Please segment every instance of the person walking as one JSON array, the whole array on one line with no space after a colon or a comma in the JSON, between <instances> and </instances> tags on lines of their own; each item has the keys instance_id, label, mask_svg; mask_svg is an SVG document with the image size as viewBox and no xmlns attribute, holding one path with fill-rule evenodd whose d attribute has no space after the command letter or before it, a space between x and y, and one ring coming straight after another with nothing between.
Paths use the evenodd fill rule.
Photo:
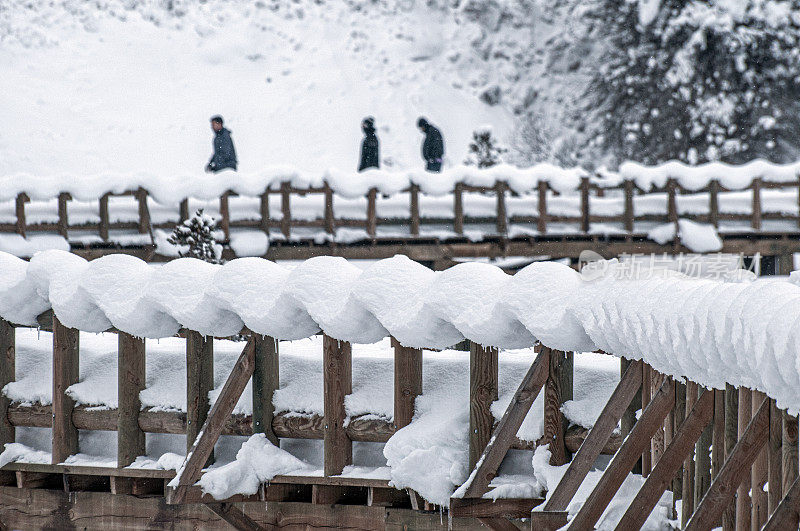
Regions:
<instances>
[{"instance_id":1,"label":"person walking","mask_svg":"<svg viewBox=\"0 0 800 531\"><path fill-rule=\"evenodd\" d=\"M428 122L426 118L420 117L417 122L417 126L425 136L422 146L422 157L425 162L427 171L439 173L442 169L444 150L444 144L442 135L438 128Z\"/></svg>"},{"instance_id":2,"label":"person walking","mask_svg":"<svg viewBox=\"0 0 800 531\"><path fill-rule=\"evenodd\" d=\"M237 158L230 131L223 126L223 118L217 114L210 119L212 128L215 134L213 142L213 146L214 152L209 162L206 166L205 171L215 173L225 169L233 169L235 172L237 168Z\"/></svg>"},{"instance_id":3,"label":"person walking","mask_svg":"<svg viewBox=\"0 0 800 531\"><path fill-rule=\"evenodd\" d=\"M374 123L374 117L365 117L361 124L362 131L364 132L364 138L361 145L360 161L358 171L360 172L370 168L380 168L379 155L379 141L376 135L376 131Z\"/></svg>"}]
</instances>

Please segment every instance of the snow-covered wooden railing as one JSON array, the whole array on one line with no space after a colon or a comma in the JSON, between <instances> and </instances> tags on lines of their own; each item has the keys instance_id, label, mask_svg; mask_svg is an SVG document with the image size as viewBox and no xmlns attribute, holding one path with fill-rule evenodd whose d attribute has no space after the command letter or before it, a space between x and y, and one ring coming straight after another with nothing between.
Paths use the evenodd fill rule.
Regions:
<instances>
[{"instance_id":1,"label":"snow-covered wooden railing","mask_svg":"<svg viewBox=\"0 0 800 531\"><path fill-rule=\"evenodd\" d=\"M109 241L109 230L132 230L152 238L153 229L170 229L190 216L190 200L215 201L221 229L227 239L232 229L257 229L268 233L277 228L287 240L300 228L313 228L332 236L338 227L361 228L369 239L378 237L378 225L407 226L409 236L419 236L424 225L450 225L454 234L462 235L469 224L492 224L497 234L506 235L511 224L531 224L543 235L552 223L565 224L580 232L589 233L592 224L618 224L621 230L633 233L637 222L677 223L679 217L718 226L725 221L744 221L757 231L765 220L788 220L800 227L799 165L777 166L759 160L739 167L720 164L690 167L675 163L648 168L627 162L618 173L603 172L593 175L579 169L565 169L543 164L524 170L505 165L485 170L464 167L454 168L441 175L376 171L354 174L327 173L313 176L285 169L251 175L228 173L211 177L156 178L148 176L120 176L90 179L86 182L19 175L0 178L0 200L14 200L14 222L0 223L0 232L15 232L24 236L30 231L56 232L67 238L70 231L96 231L102 241ZM37 222L29 222L25 211L28 202L57 200L57 217L45 216ZM137 203L136 214L121 218L110 213L109 198L130 195ZM96 216L82 213L78 222L70 222L70 203L73 199L98 203ZM232 199L245 197L259 200L257 211L233 212ZM473 211L464 204L473 196L494 197L494 207ZM445 207L425 207L421 201L432 196L451 198ZM298 201L306 201L302 216L293 215L292 205ZM174 209L174 214L161 213L154 222L150 210L156 206L163 210ZM320 196L319 204L309 209L305 196ZM335 197L351 203L342 211L335 207ZM763 194L769 190L785 196L765 201ZM746 190L751 193L749 204L740 197ZM279 214L275 214L273 197L278 197ZM363 199L363 205L353 206L353 199ZM395 200L407 201L405 208ZM794 191L794 199L785 195Z\"/></svg>"}]
</instances>

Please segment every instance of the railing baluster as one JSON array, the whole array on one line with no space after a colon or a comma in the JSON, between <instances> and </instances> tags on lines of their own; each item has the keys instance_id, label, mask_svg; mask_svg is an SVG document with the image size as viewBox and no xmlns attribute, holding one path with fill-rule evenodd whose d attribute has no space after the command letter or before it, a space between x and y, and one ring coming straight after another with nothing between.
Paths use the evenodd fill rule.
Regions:
<instances>
[{"instance_id":1,"label":"railing baluster","mask_svg":"<svg viewBox=\"0 0 800 531\"><path fill-rule=\"evenodd\" d=\"M407 426L411 421L414 414L416 397L422 394L422 350L403 346L393 337L391 341L394 352L394 424L397 429Z\"/></svg>"},{"instance_id":2,"label":"railing baluster","mask_svg":"<svg viewBox=\"0 0 800 531\"><path fill-rule=\"evenodd\" d=\"M590 223L590 182L588 177L582 177L580 185L581 203L581 231L585 233L589 233Z\"/></svg>"},{"instance_id":3,"label":"railing baluster","mask_svg":"<svg viewBox=\"0 0 800 531\"><path fill-rule=\"evenodd\" d=\"M139 414L141 409L140 392L145 389L146 375L145 339L137 338L123 332L118 332L118 413L117 432L118 444L117 459L118 467L127 467L139 456L146 455L145 440L145 434L139 425Z\"/></svg>"},{"instance_id":4,"label":"railing baluster","mask_svg":"<svg viewBox=\"0 0 800 531\"><path fill-rule=\"evenodd\" d=\"M411 184L409 191L410 193L410 234L417 237L420 233L420 219L419 196L420 190L418 184Z\"/></svg>"},{"instance_id":5,"label":"railing baluster","mask_svg":"<svg viewBox=\"0 0 800 531\"><path fill-rule=\"evenodd\" d=\"M352 349L350 343L336 340L324 334L323 339L324 419L324 475L328 476L341 474L345 466L352 464L352 442L347 435L344 423L346 418L345 397L352 392Z\"/></svg>"},{"instance_id":6,"label":"railing baluster","mask_svg":"<svg viewBox=\"0 0 800 531\"><path fill-rule=\"evenodd\" d=\"M645 363L642 366L643 373L641 391L641 410L644 411L651 401L651 395L652 391L651 384L651 377L652 373L649 365ZM648 443L643 452L641 457L642 467L642 476L646 477L649 473L651 469L651 445Z\"/></svg>"},{"instance_id":7,"label":"railing baluster","mask_svg":"<svg viewBox=\"0 0 800 531\"><path fill-rule=\"evenodd\" d=\"M273 444L278 445L279 441L272 428L272 422L274 415L273 394L279 387L279 348L277 339L252 333L255 341L255 364L252 378L253 408L252 424L254 433L264 433Z\"/></svg>"},{"instance_id":8,"label":"railing baluster","mask_svg":"<svg viewBox=\"0 0 800 531\"><path fill-rule=\"evenodd\" d=\"M730 384L726 384L725 395L724 460L726 460L730 455L738 439L738 390ZM736 529L736 504L734 503L728 505L723 513L722 523L723 527L723 531L732 531Z\"/></svg>"},{"instance_id":9,"label":"railing baluster","mask_svg":"<svg viewBox=\"0 0 800 531\"><path fill-rule=\"evenodd\" d=\"M376 236L377 224L377 214L376 210L377 190L376 188L371 188L368 193L367 198L367 209L366 230L368 235L373 238Z\"/></svg>"},{"instance_id":10,"label":"railing baluster","mask_svg":"<svg viewBox=\"0 0 800 531\"><path fill-rule=\"evenodd\" d=\"M180 202L179 209L179 219L180 223L181 223L189 219L190 216L189 211L189 199L185 198Z\"/></svg>"},{"instance_id":11,"label":"railing baluster","mask_svg":"<svg viewBox=\"0 0 800 531\"><path fill-rule=\"evenodd\" d=\"M71 195L67 193L60 193L58 197L58 213L59 217L58 226L58 231L60 235L66 239L68 236L69 221L68 223L68 209L67 205Z\"/></svg>"},{"instance_id":12,"label":"railing baluster","mask_svg":"<svg viewBox=\"0 0 800 531\"><path fill-rule=\"evenodd\" d=\"M219 200L220 220L220 228L223 232L226 241L230 241L230 212L229 199L230 193L226 191L226 192L222 194Z\"/></svg>"},{"instance_id":13,"label":"railing baluster","mask_svg":"<svg viewBox=\"0 0 800 531\"><path fill-rule=\"evenodd\" d=\"M0 318L0 389L15 380L15 329L10 323ZM8 409L11 403L10 399L0 392L0 449L4 444L15 442L15 429L8 419Z\"/></svg>"},{"instance_id":14,"label":"railing baluster","mask_svg":"<svg viewBox=\"0 0 800 531\"><path fill-rule=\"evenodd\" d=\"M138 218L139 216L138 231L141 234L147 234L151 232L151 224L149 208L147 202L148 194L147 190L140 188L135 193L138 204Z\"/></svg>"},{"instance_id":15,"label":"railing baluster","mask_svg":"<svg viewBox=\"0 0 800 531\"><path fill-rule=\"evenodd\" d=\"M470 341L470 397L469 466L470 470L474 469L476 464L483 452L491 437L494 421L491 411L491 404L498 399L498 349L491 347L483 347Z\"/></svg>"},{"instance_id":16,"label":"railing baluster","mask_svg":"<svg viewBox=\"0 0 800 531\"><path fill-rule=\"evenodd\" d=\"M188 330L186 334L186 359L187 389L187 422L186 433L187 451L192 447L204 422L206 421L210 407L209 394L214 386L214 359L213 338L202 336L199 332ZM208 461L213 462L213 452Z\"/></svg>"},{"instance_id":17,"label":"railing baluster","mask_svg":"<svg viewBox=\"0 0 800 531\"><path fill-rule=\"evenodd\" d=\"M623 215L624 221L624 227L626 231L633 232L634 228L634 218L635 214L634 209L634 182L631 180L624 180L624 211Z\"/></svg>"},{"instance_id":18,"label":"railing baluster","mask_svg":"<svg viewBox=\"0 0 800 531\"><path fill-rule=\"evenodd\" d=\"M685 526L694 510L695 506L694 500L695 482L695 465L693 452L684 461L682 475L682 526ZM683 421L696 403L698 395L698 387L696 383L687 380L686 385L685 414Z\"/></svg>"},{"instance_id":19,"label":"railing baluster","mask_svg":"<svg viewBox=\"0 0 800 531\"><path fill-rule=\"evenodd\" d=\"M454 232L457 234L463 234L464 224L463 195L463 183L456 183L454 191Z\"/></svg>"},{"instance_id":20,"label":"railing baluster","mask_svg":"<svg viewBox=\"0 0 800 531\"><path fill-rule=\"evenodd\" d=\"M560 351L549 349L549 370L544 389L544 408L543 435L540 444L548 444L551 453L550 464L554 466L559 466L568 462L564 439L564 432L565 428L560 409L564 401L562 394L562 385L565 379L564 372L571 369L571 365L567 361L567 353Z\"/></svg>"},{"instance_id":21,"label":"railing baluster","mask_svg":"<svg viewBox=\"0 0 800 531\"><path fill-rule=\"evenodd\" d=\"M332 189L326 181L324 188L324 198L325 202L324 209L324 222L326 233L333 235L335 231L334 197Z\"/></svg>"},{"instance_id":22,"label":"railing baluster","mask_svg":"<svg viewBox=\"0 0 800 531\"><path fill-rule=\"evenodd\" d=\"M784 411L782 417L782 494L786 495L794 482L798 477L798 452L799 448L798 427L798 417L791 415Z\"/></svg>"},{"instance_id":23,"label":"railing baluster","mask_svg":"<svg viewBox=\"0 0 800 531\"><path fill-rule=\"evenodd\" d=\"M16 204L15 208L16 212L16 232L25 238L27 227L25 209L25 203L29 201L27 194L21 193L16 196Z\"/></svg>"},{"instance_id":24,"label":"railing baluster","mask_svg":"<svg viewBox=\"0 0 800 531\"><path fill-rule=\"evenodd\" d=\"M760 230L762 225L761 221L762 219L761 192L762 182L761 178L757 178L752 181L751 187L752 189L752 208L751 227L756 230Z\"/></svg>"},{"instance_id":25,"label":"railing baluster","mask_svg":"<svg viewBox=\"0 0 800 531\"><path fill-rule=\"evenodd\" d=\"M53 417L52 440L52 464L59 464L78 451L78 431L73 422L72 416L76 402L64 392L68 387L78 382L79 376L79 330L63 326L54 314L53 319L53 366L52 409Z\"/></svg>"},{"instance_id":26,"label":"railing baluster","mask_svg":"<svg viewBox=\"0 0 800 531\"><path fill-rule=\"evenodd\" d=\"M104 241L108 241L109 237L110 222L109 215L109 193L102 195L99 201L99 236Z\"/></svg>"},{"instance_id":27,"label":"railing baluster","mask_svg":"<svg viewBox=\"0 0 800 531\"><path fill-rule=\"evenodd\" d=\"M751 500L750 495L751 477L748 464L748 472L744 474L737 491L736 502L736 529L739 531L749 531L751 519ZM752 394L750 390L742 387L738 392L738 432L737 441L741 439L744 434L752 416Z\"/></svg>"},{"instance_id":28,"label":"railing baluster","mask_svg":"<svg viewBox=\"0 0 800 531\"><path fill-rule=\"evenodd\" d=\"M751 481L751 529L760 529L768 518L768 499L764 487L768 478L768 451L766 445L759 452L752 466ZM764 402L766 395L759 391L753 391L751 405L752 414L755 415ZM769 431L768 424L765 431Z\"/></svg>"},{"instance_id":29,"label":"railing baluster","mask_svg":"<svg viewBox=\"0 0 800 531\"><path fill-rule=\"evenodd\" d=\"M546 181L538 181L538 210L537 229L541 236L547 232L547 193L548 185Z\"/></svg>"},{"instance_id":30,"label":"railing baluster","mask_svg":"<svg viewBox=\"0 0 800 531\"><path fill-rule=\"evenodd\" d=\"M269 189L266 189L260 196L260 227L262 231L268 235L270 230L270 217L269 194Z\"/></svg>"},{"instance_id":31,"label":"railing baluster","mask_svg":"<svg viewBox=\"0 0 800 531\"><path fill-rule=\"evenodd\" d=\"M505 235L507 232L507 213L505 193L507 186L504 182L498 181L495 186L497 203L496 208L496 229L499 235Z\"/></svg>"},{"instance_id":32,"label":"railing baluster","mask_svg":"<svg viewBox=\"0 0 800 531\"><path fill-rule=\"evenodd\" d=\"M709 186L709 223L713 225L717 229L719 226L719 206L718 197L720 186L720 182L716 179L710 181Z\"/></svg>"},{"instance_id":33,"label":"railing baluster","mask_svg":"<svg viewBox=\"0 0 800 531\"><path fill-rule=\"evenodd\" d=\"M282 210L281 231L288 241L291 231L291 188L289 182L283 182L281 185L281 204Z\"/></svg>"},{"instance_id":34,"label":"railing baluster","mask_svg":"<svg viewBox=\"0 0 800 531\"><path fill-rule=\"evenodd\" d=\"M768 445L768 483L770 486L768 494L768 509L767 514L771 514L776 509L782 498L781 492L782 476L781 466L782 458L782 413L778 408L775 400L770 398L770 431Z\"/></svg>"}]
</instances>

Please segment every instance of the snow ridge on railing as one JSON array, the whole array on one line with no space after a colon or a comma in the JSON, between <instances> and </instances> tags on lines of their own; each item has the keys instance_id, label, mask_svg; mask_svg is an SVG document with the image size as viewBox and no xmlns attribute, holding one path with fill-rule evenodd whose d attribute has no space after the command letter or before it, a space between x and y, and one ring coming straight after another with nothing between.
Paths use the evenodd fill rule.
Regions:
<instances>
[{"instance_id":1,"label":"snow ridge on railing","mask_svg":"<svg viewBox=\"0 0 800 531\"><path fill-rule=\"evenodd\" d=\"M261 258L241 258L220 266L183 258L157 267L127 255L111 255L89 262L63 251L47 251L34 256L30 263L0 252L0 318L31 326L39 314L51 307L63 325L94 333L114 327L135 336L156 338L174 335L182 327L215 336L230 336L245 326L257 333L285 340L305 338L321 330L333 338L356 343L372 343L390 335L406 346L420 348L446 348L465 338L485 346L519 348L533 345L538 340L550 348L567 351L602 351L621 356L639 356L660 372L689 379L710 387L721 388L727 383L760 390L777 399L779 407L800 412L800 287L790 282L730 282L692 278L668 271L632 281L621 277L617 261L601 262L602 268L580 274L565 265L550 262L534 263L512 276L489 264L467 263L436 273L403 256L382 260L363 270L338 257L316 257L290 270Z\"/></svg>"},{"instance_id":2,"label":"snow ridge on railing","mask_svg":"<svg viewBox=\"0 0 800 531\"><path fill-rule=\"evenodd\" d=\"M416 171L369 170L361 173L340 171L333 169L313 173L286 166L271 167L257 172L223 172L216 174L159 175L138 173L124 174L103 174L91 176L56 175L44 176L21 173L0 176L0 201L11 200L24 193L32 200L50 200L66 192L76 200L91 201L109 193L114 195L142 188L160 204L175 205L188 198L203 200L216 199L228 191L247 196L259 196L267 190L279 190L283 182L299 189L319 189L327 185L338 195L351 198L364 197L372 188L385 195L394 195L416 184L424 194L440 196L452 193L456 183L479 187L492 187L498 182L505 182L513 192L523 194L535 191L540 182L546 182L552 190L565 193L578 190L582 178L593 174L581 168L562 168L544 162L528 168L519 168L504 163L485 170L470 166L456 166L438 174ZM649 167L632 162L622 164L618 173L600 169L592 180L598 186L619 186L623 180L633 180L640 189L662 188L669 179L674 179L683 187L690 190L702 189L715 179L729 190L744 190L756 179L777 183L796 182L800 173L800 162L780 166L758 159L739 166L717 163L689 166L677 161Z\"/></svg>"}]
</instances>

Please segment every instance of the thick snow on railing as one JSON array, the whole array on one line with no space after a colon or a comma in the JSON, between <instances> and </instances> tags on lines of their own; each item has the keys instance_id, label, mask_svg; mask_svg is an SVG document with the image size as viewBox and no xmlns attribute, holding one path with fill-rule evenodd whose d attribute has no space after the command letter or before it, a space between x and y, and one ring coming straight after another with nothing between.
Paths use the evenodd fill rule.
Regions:
<instances>
[{"instance_id":1,"label":"thick snow on railing","mask_svg":"<svg viewBox=\"0 0 800 531\"><path fill-rule=\"evenodd\" d=\"M732 282L692 278L676 273L664 272L633 280L622 278L617 261L610 261L581 274L559 263L534 263L512 276L488 264L467 263L436 273L403 256L378 261L364 271L340 258L318 256L290 269L259 258L241 258L220 266L182 258L157 267L127 255L111 255L89 262L63 251L48 251L35 255L30 263L0 252L0 318L20 324L34 324L37 315L51 307L63 325L95 333L113 327L136 336L156 338L176 334L181 326L212 336L230 336L246 325L252 331L287 341L307 337L321 330L335 338L356 343L372 343L391 334L407 347L446 348L466 338L483 345L510 348L532 346L537 339L550 348L568 351L602 350L615 355L644 359L658 371L720 389L727 383L762 390L777 400L779 407L800 412L800 286L784 281L754 281L748 277L734 277Z\"/></svg>"},{"instance_id":2,"label":"thick snow on railing","mask_svg":"<svg viewBox=\"0 0 800 531\"><path fill-rule=\"evenodd\" d=\"M416 171L369 170L362 173L329 170L322 172L305 172L292 167L279 166L252 173L223 172L216 174L155 175L138 173L124 174L106 174L79 178L69 175L42 176L22 173L0 176L0 201L9 200L24 192L33 200L47 200L68 192L76 200L92 201L108 193L117 193L144 188L160 204L176 204L187 198L205 200L216 199L228 191L247 196L259 196L267 189L278 190L284 181L299 189L320 188L327 183L336 194L345 197L363 197L373 188L386 195L396 194L414 184L426 195L444 195L452 192L456 183L490 188L500 181L507 183L512 191L522 194L533 191L540 181L548 183L553 190L564 192L577 190L582 177L590 177L590 172L580 168L562 168L542 162L529 168L519 168L505 164L486 169L464 166L450 168L439 174ZM741 166L713 163L692 167L676 161L657 166L649 167L630 162L624 163L618 172L600 171L594 181L601 186L618 186L624 179L632 180L643 190L664 186L669 178L674 178L686 189L700 189L716 178L725 188L739 190L748 187L756 177L769 182L795 182L800 174L800 162L786 165L776 165L763 160L755 160Z\"/></svg>"}]
</instances>

